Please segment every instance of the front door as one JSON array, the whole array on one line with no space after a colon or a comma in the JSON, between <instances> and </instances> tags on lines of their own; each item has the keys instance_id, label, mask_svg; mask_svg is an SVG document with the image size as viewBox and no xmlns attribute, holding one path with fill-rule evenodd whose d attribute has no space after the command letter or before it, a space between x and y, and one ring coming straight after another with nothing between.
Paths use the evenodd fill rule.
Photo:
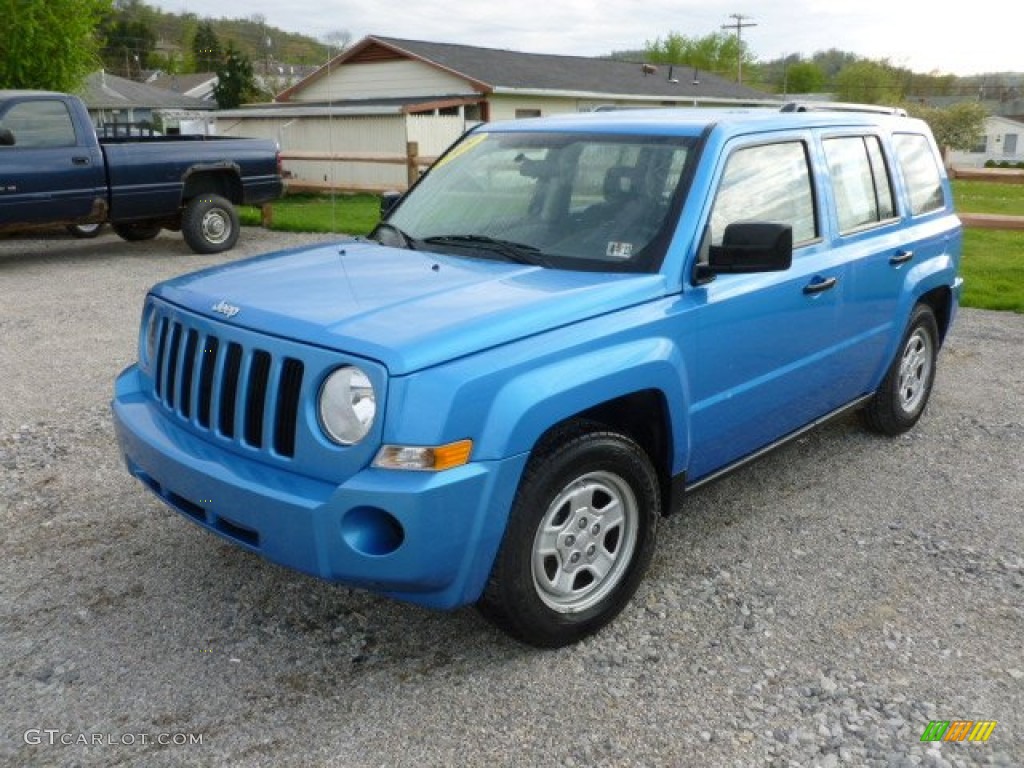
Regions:
<instances>
[{"instance_id":1,"label":"front door","mask_svg":"<svg viewBox=\"0 0 1024 768\"><path fill-rule=\"evenodd\" d=\"M16 142L12 145L0 145L0 225L32 224L86 218L97 200L105 200L105 175L102 156L96 143L87 141L88 137L79 137L66 104L60 99L36 99L14 103L0 115L0 127L11 131Z\"/></svg>"}]
</instances>

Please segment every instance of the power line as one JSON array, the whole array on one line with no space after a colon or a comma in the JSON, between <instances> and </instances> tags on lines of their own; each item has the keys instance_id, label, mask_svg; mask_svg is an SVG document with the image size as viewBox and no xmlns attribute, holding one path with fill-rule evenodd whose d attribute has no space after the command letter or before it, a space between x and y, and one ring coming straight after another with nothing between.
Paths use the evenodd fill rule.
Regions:
<instances>
[{"instance_id":1,"label":"power line","mask_svg":"<svg viewBox=\"0 0 1024 768\"><path fill-rule=\"evenodd\" d=\"M741 14L729 14L735 21L730 24L722 25L721 29L734 29L737 40L737 83L742 85L742 60L743 56L742 35L742 29L757 26L757 24L750 22L744 22L752 17Z\"/></svg>"}]
</instances>

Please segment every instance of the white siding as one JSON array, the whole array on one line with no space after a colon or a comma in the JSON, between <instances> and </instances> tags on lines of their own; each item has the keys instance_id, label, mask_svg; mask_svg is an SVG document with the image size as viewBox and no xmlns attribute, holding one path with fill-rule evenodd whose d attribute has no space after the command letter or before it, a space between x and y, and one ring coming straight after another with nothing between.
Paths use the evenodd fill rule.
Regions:
<instances>
[{"instance_id":1,"label":"white siding","mask_svg":"<svg viewBox=\"0 0 1024 768\"><path fill-rule=\"evenodd\" d=\"M443 153L465 130L466 126L463 117L448 116L409 115L407 119L408 133L408 140L417 142L419 146L419 155L426 157L436 157Z\"/></svg>"},{"instance_id":2,"label":"white siding","mask_svg":"<svg viewBox=\"0 0 1024 768\"><path fill-rule=\"evenodd\" d=\"M383 62L344 64L296 93L291 101L320 102L339 100L376 99L395 97L433 97L438 95L473 94L473 90L465 80L433 67L414 61L385 61Z\"/></svg>"},{"instance_id":3,"label":"white siding","mask_svg":"<svg viewBox=\"0 0 1024 768\"><path fill-rule=\"evenodd\" d=\"M404 158L408 141L418 142L420 156L427 158L438 157L464 132L464 118L453 116L427 116L394 114L383 116L346 116L222 118L216 128L223 135L256 137L277 140L283 154L293 151L339 154L364 153L385 154ZM343 189L366 190L405 189L407 185L406 165L363 162L284 159L283 166L290 179Z\"/></svg>"}]
</instances>

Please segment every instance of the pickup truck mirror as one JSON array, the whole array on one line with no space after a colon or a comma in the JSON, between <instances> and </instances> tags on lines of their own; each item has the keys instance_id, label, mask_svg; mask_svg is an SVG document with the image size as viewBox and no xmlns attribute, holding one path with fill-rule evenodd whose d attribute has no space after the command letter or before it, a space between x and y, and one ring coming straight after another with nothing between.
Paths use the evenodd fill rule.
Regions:
<instances>
[{"instance_id":1,"label":"pickup truck mirror","mask_svg":"<svg viewBox=\"0 0 1024 768\"><path fill-rule=\"evenodd\" d=\"M14 133L6 128L0 128L0 146L14 146L16 143Z\"/></svg>"},{"instance_id":2,"label":"pickup truck mirror","mask_svg":"<svg viewBox=\"0 0 1024 768\"><path fill-rule=\"evenodd\" d=\"M382 193L380 200L380 216L383 220L391 210L394 209L402 197L402 193L395 191L390 191Z\"/></svg>"},{"instance_id":3,"label":"pickup truck mirror","mask_svg":"<svg viewBox=\"0 0 1024 768\"><path fill-rule=\"evenodd\" d=\"M714 274L725 273L751 273L788 270L792 263L792 229L789 225L767 222L734 222L726 226L721 246L710 245L707 270Z\"/></svg>"}]
</instances>

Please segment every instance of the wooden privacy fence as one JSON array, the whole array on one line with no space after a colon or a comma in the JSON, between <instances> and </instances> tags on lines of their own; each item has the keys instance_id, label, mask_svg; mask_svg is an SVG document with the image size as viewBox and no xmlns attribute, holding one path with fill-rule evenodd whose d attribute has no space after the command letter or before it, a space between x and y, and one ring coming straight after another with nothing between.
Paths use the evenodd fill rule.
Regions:
<instances>
[{"instance_id":1,"label":"wooden privacy fence","mask_svg":"<svg viewBox=\"0 0 1024 768\"><path fill-rule=\"evenodd\" d=\"M367 163L374 164L404 165L406 169L406 190L418 179L422 168L428 167L435 161L435 157L420 156L418 142L407 142L405 154L369 152L330 152L289 150L281 152L281 160L332 162ZM286 193L339 191L344 192L382 192L394 190L399 185L358 183L341 180L335 182L314 180L285 178Z\"/></svg>"}]
</instances>

